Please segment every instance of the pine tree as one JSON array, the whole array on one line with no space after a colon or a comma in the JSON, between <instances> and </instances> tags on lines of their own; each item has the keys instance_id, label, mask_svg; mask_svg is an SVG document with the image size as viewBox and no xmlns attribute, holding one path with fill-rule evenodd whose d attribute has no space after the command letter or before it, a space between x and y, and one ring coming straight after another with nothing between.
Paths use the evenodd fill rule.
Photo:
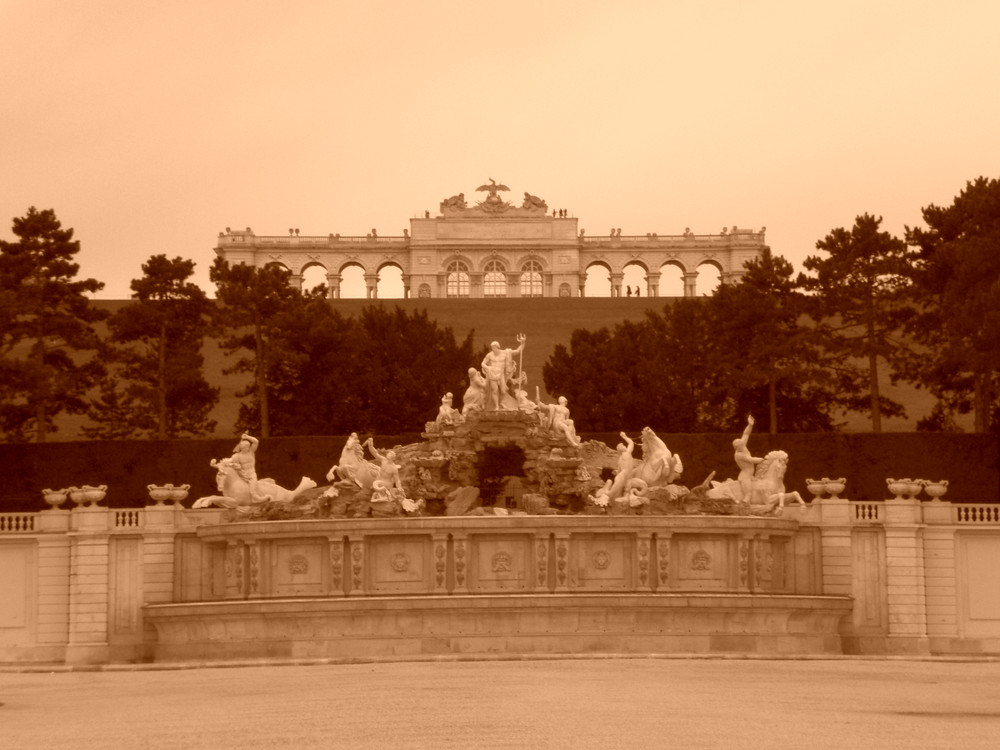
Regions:
<instances>
[{"instance_id":1,"label":"pine tree","mask_svg":"<svg viewBox=\"0 0 1000 750\"><path fill-rule=\"evenodd\" d=\"M103 288L104 284L94 279L76 279L80 266L72 260L81 248L71 229L63 229L52 209L38 210L31 206L25 216L13 219L13 232L18 238L16 242L0 241L0 378L0 428L10 439L25 440L33 433L34 441L43 442L56 429L53 418L62 413L83 414L87 409L86 393L104 376L105 368L95 354L101 343L92 325L108 315L92 306L87 295Z\"/></svg>"}]
</instances>

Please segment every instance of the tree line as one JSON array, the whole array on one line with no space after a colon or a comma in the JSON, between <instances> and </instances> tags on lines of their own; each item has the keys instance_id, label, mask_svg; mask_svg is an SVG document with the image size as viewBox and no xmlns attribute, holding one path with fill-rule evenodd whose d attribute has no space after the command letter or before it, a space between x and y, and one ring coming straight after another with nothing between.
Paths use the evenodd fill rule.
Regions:
<instances>
[{"instance_id":1,"label":"tree line","mask_svg":"<svg viewBox=\"0 0 1000 750\"><path fill-rule=\"evenodd\" d=\"M976 432L991 431L1000 423L997 376L1000 365L1000 180L981 178L969 182L948 207L928 206L921 211L926 227L906 227L903 239L881 230L881 218L863 213L850 228L836 228L820 240L797 276L787 260L768 251L747 264L741 283L721 286L710 298L673 300L644 320L596 330L578 329L552 355L542 371L547 391L569 397L575 422L585 431L617 431L651 424L667 432L738 431L750 412L771 432L830 430L847 411L868 414L877 433L884 417L904 416L903 407L880 392L880 374L927 389L937 400L933 412L917 429L951 430L958 415L973 413ZM231 360L225 372L250 374L235 429L270 435L337 435L359 430L388 434L412 431L444 392L462 393L473 353L471 333L461 342L422 313L367 307L357 318L345 318L329 307L323 287L305 293L290 286L288 270L275 266L256 268L216 258L209 272L218 294L214 302L192 281L194 261L154 254L131 284L131 301L112 314L91 304L88 296L104 287L97 279L77 279L79 243L50 210L31 209L13 221L14 241L0 241L0 432L6 441L44 441L55 431L58 414L86 415L85 436L96 439L197 437L216 429L210 415L220 391L204 377L203 343L213 338Z\"/></svg>"}]
</instances>

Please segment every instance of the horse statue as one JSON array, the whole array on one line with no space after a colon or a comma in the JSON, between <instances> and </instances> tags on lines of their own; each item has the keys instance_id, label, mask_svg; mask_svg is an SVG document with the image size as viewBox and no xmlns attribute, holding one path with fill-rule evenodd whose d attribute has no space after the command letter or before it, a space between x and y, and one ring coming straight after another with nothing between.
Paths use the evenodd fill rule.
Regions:
<instances>
[{"instance_id":1,"label":"horse statue","mask_svg":"<svg viewBox=\"0 0 1000 750\"><path fill-rule=\"evenodd\" d=\"M378 465L364 458L364 448L356 433L351 433L343 449L338 463L331 468L327 474L327 480L332 482L338 480L352 482L365 489L371 489L375 480L379 478L380 469Z\"/></svg>"},{"instance_id":2,"label":"horse statue","mask_svg":"<svg viewBox=\"0 0 1000 750\"><path fill-rule=\"evenodd\" d=\"M221 495L202 497L193 503L193 508L204 508L215 506L231 509L235 509L239 512L249 512L251 506L265 502L287 503L291 501L303 491L317 487L316 482L304 476L294 491L283 488L272 479L260 479L251 483L241 477L236 462L229 457L218 460L214 459L209 463L217 470L217 488Z\"/></svg>"},{"instance_id":3,"label":"horse statue","mask_svg":"<svg viewBox=\"0 0 1000 750\"><path fill-rule=\"evenodd\" d=\"M804 512L806 504L798 491L787 492L784 483L784 477L788 463L788 454L780 450L774 450L766 454L763 459L756 467L749 495L746 496L738 480L730 479L720 482L712 482L712 487L705 495L712 499L730 499L735 503L748 505L751 511L781 514L786 502L797 502Z\"/></svg>"},{"instance_id":4,"label":"horse statue","mask_svg":"<svg viewBox=\"0 0 1000 750\"><path fill-rule=\"evenodd\" d=\"M629 476L630 481L635 479L642 480L648 488L667 485L675 482L680 476L683 470L683 466L680 456L671 452L663 441L647 426L641 431L641 440L643 455L642 461L636 462Z\"/></svg>"}]
</instances>

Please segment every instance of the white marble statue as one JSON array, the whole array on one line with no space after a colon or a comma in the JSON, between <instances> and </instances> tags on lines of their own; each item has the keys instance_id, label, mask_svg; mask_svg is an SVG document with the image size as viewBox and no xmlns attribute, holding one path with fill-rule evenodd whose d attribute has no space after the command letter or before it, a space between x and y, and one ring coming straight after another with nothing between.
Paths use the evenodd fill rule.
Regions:
<instances>
[{"instance_id":1,"label":"white marble statue","mask_svg":"<svg viewBox=\"0 0 1000 750\"><path fill-rule=\"evenodd\" d=\"M379 469L378 465L366 460L364 456L364 448L356 432L352 432L348 438L342 450L339 462L330 469L325 477L331 482L338 480L352 482L363 488L369 489L379 474Z\"/></svg>"},{"instance_id":2,"label":"white marble statue","mask_svg":"<svg viewBox=\"0 0 1000 750\"><path fill-rule=\"evenodd\" d=\"M245 432L234 450L232 456L217 460L213 459L209 464L217 470L217 488L221 495L203 497L193 503L193 508L202 508L216 506L249 510L250 506L265 502L289 502L303 491L316 487L316 482L304 476L294 491L283 488L272 479L259 479L256 472L255 459L259 441Z\"/></svg>"},{"instance_id":3,"label":"white marble statue","mask_svg":"<svg viewBox=\"0 0 1000 750\"><path fill-rule=\"evenodd\" d=\"M663 441L648 426L643 428L641 435L643 454L642 460L635 464L630 478L642 480L651 488L663 486L673 483L678 479L683 471L683 466L680 456L671 452Z\"/></svg>"},{"instance_id":4,"label":"white marble statue","mask_svg":"<svg viewBox=\"0 0 1000 750\"><path fill-rule=\"evenodd\" d=\"M401 466L395 463L396 455L395 451L390 449L383 453L379 452L375 447L370 437L365 443L372 454L380 462L378 475L377 479L382 481L388 487L403 492L403 488L400 477L399 470Z\"/></svg>"},{"instance_id":5,"label":"white marble statue","mask_svg":"<svg viewBox=\"0 0 1000 750\"><path fill-rule=\"evenodd\" d=\"M485 395L486 391L486 380L477 368L469 368L468 372L469 378L469 385L463 397L462 416L468 416L471 412L482 410L484 406Z\"/></svg>"},{"instance_id":6,"label":"white marble statue","mask_svg":"<svg viewBox=\"0 0 1000 750\"><path fill-rule=\"evenodd\" d=\"M633 456L634 443L624 431L619 434L624 442L618 444L616 449L618 453L618 460L614 478L609 488L608 494L611 499L621 496L625 491L628 482L634 471L636 462Z\"/></svg>"},{"instance_id":7,"label":"white marble statue","mask_svg":"<svg viewBox=\"0 0 1000 750\"><path fill-rule=\"evenodd\" d=\"M442 398L435 424L438 429L462 422L462 415L458 410L453 407L453 394L448 391Z\"/></svg>"},{"instance_id":8,"label":"white marble statue","mask_svg":"<svg viewBox=\"0 0 1000 750\"><path fill-rule=\"evenodd\" d=\"M576 433L574 421L570 418L567 398L563 396L558 397L556 404L545 404L540 401L536 390L536 400L539 410L543 410L543 426L556 436L563 437L573 446L578 447L581 443Z\"/></svg>"},{"instance_id":9,"label":"white marble statue","mask_svg":"<svg viewBox=\"0 0 1000 750\"><path fill-rule=\"evenodd\" d=\"M743 498L749 498L751 492L755 469L764 459L753 457L747 446L755 421L752 415L748 415L746 427L741 437L733 441L735 461L740 470L737 481Z\"/></svg>"},{"instance_id":10,"label":"white marble statue","mask_svg":"<svg viewBox=\"0 0 1000 750\"><path fill-rule=\"evenodd\" d=\"M510 391L508 383L514 376L518 366L514 356L523 352L526 339L525 334L517 334L519 345L516 349L503 349L497 341L491 342L489 351L484 358L481 364L481 370L486 382L484 409L489 410L517 409L517 403Z\"/></svg>"},{"instance_id":11,"label":"white marble statue","mask_svg":"<svg viewBox=\"0 0 1000 750\"><path fill-rule=\"evenodd\" d=\"M723 482L711 482L712 486L705 495L712 499L728 499L747 506L752 510L781 513L786 502L797 502L805 511L805 502L797 491L786 492L784 478L788 463L788 454L780 450L769 451L757 464L754 475L751 481L749 494L745 494L739 480L728 479Z\"/></svg>"}]
</instances>

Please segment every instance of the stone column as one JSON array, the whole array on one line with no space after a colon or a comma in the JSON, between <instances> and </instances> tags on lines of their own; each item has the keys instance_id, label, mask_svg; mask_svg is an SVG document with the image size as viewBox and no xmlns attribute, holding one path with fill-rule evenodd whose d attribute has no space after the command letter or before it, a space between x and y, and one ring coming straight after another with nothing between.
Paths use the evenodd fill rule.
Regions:
<instances>
[{"instance_id":1,"label":"stone column","mask_svg":"<svg viewBox=\"0 0 1000 750\"><path fill-rule=\"evenodd\" d=\"M294 273L289 276L289 283L291 287L297 290L301 291L303 284L303 275Z\"/></svg>"},{"instance_id":2,"label":"stone column","mask_svg":"<svg viewBox=\"0 0 1000 750\"><path fill-rule=\"evenodd\" d=\"M369 274L365 273L364 277L366 288L366 295L368 299L377 299L377 284L378 278L377 274Z\"/></svg>"},{"instance_id":3,"label":"stone column","mask_svg":"<svg viewBox=\"0 0 1000 750\"><path fill-rule=\"evenodd\" d=\"M71 547L69 534L71 514L69 510L52 509L41 512L36 518L37 546L37 628L36 643L45 650L39 657L47 661L57 662L65 660L69 634L71 564Z\"/></svg>"},{"instance_id":4,"label":"stone column","mask_svg":"<svg viewBox=\"0 0 1000 750\"><path fill-rule=\"evenodd\" d=\"M887 653L929 654L925 590L923 534L920 501L909 498L888 500L885 504L886 515L885 523L886 571L888 615Z\"/></svg>"},{"instance_id":5,"label":"stone column","mask_svg":"<svg viewBox=\"0 0 1000 750\"><path fill-rule=\"evenodd\" d=\"M683 273L684 295L686 297L695 297L697 294L696 284L698 275L697 271L687 271Z\"/></svg>"},{"instance_id":6,"label":"stone column","mask_svg":"<svg viewBox=\"0 0 1000 750\"><path fill-rule=\"evenodd\" d=\"M71 511L70 528L69 640L65 660L70 664L85 664L104 663L109 660L110 650L108 639L109 613L109 530L114 514L106 508L90 506L77 508Z\"/></svg>"},{"instance_id":7,"label":"stone column","mask_svg":"<svg viewBox=\"0 0 1000 750\"><path fill-rule=\"evenodd\" d=\"M661 274L660 272L649 272L647 275L647 296L652 297L658 297L658 291Z\"/></svg>"},{"instance_id":8,"label":"stone column","mask_svg":"<svg viewBox=\"0 0 1000 750\"><path fill-rule=\"evenodd\" d=\"M827 595L849 596L853 594L853 579L850 518L851 507L848 499L838 498L827 498L814 501L819 504L821 515L820 525L821 541L822 594Z\"/></svg>"},{"instance_id":9,"label":"stone column","mask_svg":"<svg viewBox=\"0 0 1000 750\"><path fill-rule=\"evenodd\" d=\"M622 297L621 288L623 277L623 273L610 273L611 291L611 297Z\"/></svg>"},{"instance_id":10,"label":"stone column","mask_svg":"<svg viewBox=\"0 0 1000 750\"><path fill-rule=\"evenodd\" d=\"M958 636L958 614L955 531L952 518L952 503L934 500L922 505L923 518L926 525L923 531L925 583L925 596L927 615L927 633L933 651L946 651L948 644L943 642L942 648L934 647L934 641L939 639L947 641Z\"/></svg>"},{"instance_id":11,"label":"stone column","mask_svg":"<svg viewBox=\"0 0 1000 750\"><path fill-rule=\"evenodd\" d=\"M175 598L175 568L178 563L175 552L177 528L183 513L183 508L175 506L153 505L144 509L143 537L141 549L142 581L142 604L164 604L173 602ZM138 615L144 650L155 638L155 628L142 622L141 606Z\"/></svg>"},{"instance_id":12,"label":"stone column","mask_svg":"<svg viewBox=\"0 0 1000 750\"><path fill-rule=\"evenodd\" d=\"M326 281L328 289L328 295L330 299L338 299L340 296L340 277L339 273L328 273L326 276Z\"/></svg>"}]
</instances>

